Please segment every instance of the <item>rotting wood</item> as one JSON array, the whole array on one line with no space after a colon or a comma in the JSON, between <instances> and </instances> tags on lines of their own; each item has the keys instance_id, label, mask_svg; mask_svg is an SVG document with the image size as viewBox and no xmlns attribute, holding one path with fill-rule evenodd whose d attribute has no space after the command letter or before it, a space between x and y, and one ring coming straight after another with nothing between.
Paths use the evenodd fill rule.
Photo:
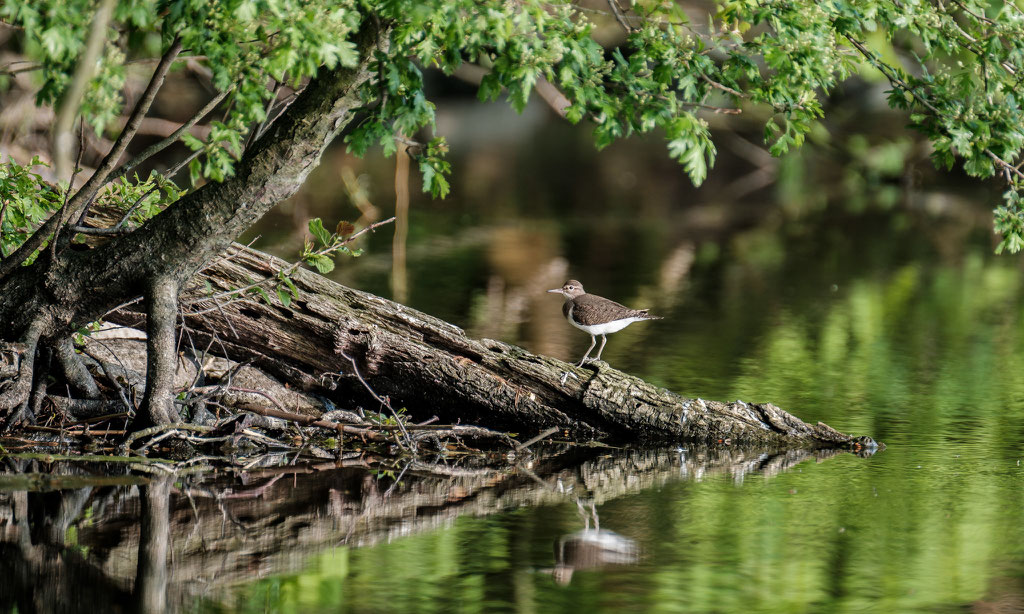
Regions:
<instances>
[{"instance_id":1,"label":"rotting wood","mask_svg":"<svg viewBox=\"0 0 1024 614\"><path fill-rule=\"evenodd\" d=\"M437 415L443 420L531 434L555 427L574 440L651 441L699 441L714 444L752 444L812 447L833 446L874 447L872 439L842 433L822 423L808 424L770 403L721 402L686 398L598 362L580 368L494 339L472 339L454 325L386 299L341 285L309 270L296 270L291 277L300 294L288 307L245 299L216 305L207 297L207 282L218 292L246 286L251 280L274 276L289 263L237 244L189 283L182 297L184 318L197 343L227 354L233 360L246 361L299 389L376 408L348 357L352 357L365 381L380 395L387 396L396 407L406 407L412 417ZM139 313L118 313L107 319L128 324L139 323Z\"/></svg>"}]
</instances>

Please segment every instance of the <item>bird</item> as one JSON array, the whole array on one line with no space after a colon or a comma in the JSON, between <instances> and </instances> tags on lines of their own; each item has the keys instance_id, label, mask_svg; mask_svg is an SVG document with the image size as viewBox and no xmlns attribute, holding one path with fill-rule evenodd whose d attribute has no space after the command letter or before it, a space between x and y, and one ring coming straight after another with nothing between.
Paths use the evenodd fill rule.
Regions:
<instances>
[{"instance_id":1,"label":"bird","mask_svg":"<svg viewBox=\"0 0 1024 614\"><path fill-rule=\"evenodd\" d=\"M577 498L576 503L581 517L585 524L584 529L561 537L554 545L555 567L549 570L557 584L564 586L569 585L574 571L600 568L611 565L635 565L639 559L639 549L635 541L611 531L601 529L596 508L596 503L592 498L589 502L589 515L584 507L584 502ZM590 527L592 518L595 528Z\"/></svg>"},{"instance_id":2,"label":"bird","mask_svg":"<svg viewBox=\"0 0 1024 614\"><path fill-rule=\"evenodd\" d=\"M600 568L611 565L629 565L637 563L639 550L635 541L609 530L593 529L588 528L562 537L555 545L555 567L550 571L556 583L563 586L568 585L575 571Z\"/></svg>"},{"instance_id":3,"label":"bird","mask_svg":"<svg viewBox=\"0 0 1024 614\"><path fill-rule=\"evenodd\" d=\"M609 299L586 292L578 280L567 280L561 288L551 289L546 292L562 294L566 299L563 305L563 314L571 325L591 335L591 344L583 358L576 366L582 366L595 346L597 334L602 337L602 342L594 361L599 360L607 339L606 335L619 331L634 322L664 318L649 314L647 309L637 310L631 309Z\"/></svg>"}]
</instances>

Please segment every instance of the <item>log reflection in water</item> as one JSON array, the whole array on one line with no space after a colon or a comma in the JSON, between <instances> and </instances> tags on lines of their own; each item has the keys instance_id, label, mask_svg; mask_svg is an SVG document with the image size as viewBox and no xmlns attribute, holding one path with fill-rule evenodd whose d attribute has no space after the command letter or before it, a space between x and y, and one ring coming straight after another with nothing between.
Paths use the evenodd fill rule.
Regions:
<instances>
[{"instance_id":1,"label":"log reflection in water","mask_svg":"<svg viewBox=\"0 0 1024 614\"><path fill-rule=\"evenodd\" d=\"M84 604L101 611L123 611L132 598L142 611L176 610L202 596L218 594L220 588L302 568L313 554L342 545L365 546L447 526L464 514L483 516L525 506L559 503L580 496L593 506L673 481L725 474L740 482L749 474L773 476L809 459L822 460L846 451L808 450L771 451L736 448L602 450L558 447L543 450L515 465L496 468L463 468L415 463L399 466L366 458L315 465L279 466L245 471L170 475L154 478L146 485L43 492L0 492L0 579L0 609L24 611L74 611ZM580 569L610 560L574 556L606 536L586 533L564 537L562 567ZM629 562L631 551L625 541L612 540L619 562ZM81 473L81 468L61 461L49 467L51 473Z\"/></svg>"}]
</instances>

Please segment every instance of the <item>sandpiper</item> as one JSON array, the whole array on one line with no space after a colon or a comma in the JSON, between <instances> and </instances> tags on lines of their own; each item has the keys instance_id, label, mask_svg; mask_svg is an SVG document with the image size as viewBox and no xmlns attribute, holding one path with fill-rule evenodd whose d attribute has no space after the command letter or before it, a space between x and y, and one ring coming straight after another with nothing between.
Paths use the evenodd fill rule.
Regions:
<instances>
[{"instance_id":1,"label":"sandpiper","mask_svg":"<svg viewBox=\"0 0 1024 614\"><path fill-rule=\"evenodd\" d=\"M566 299L563 305L563 314L571 325L591 335L591 344L583 358L577 366L583 366L596 343L596 335L602 335L602 342L597 355L593 360L599 360L607 339L606 335L620 331L633 322L663 318L650 315L647 309L639 310L631 309L609 299L586 293L581 283L576 280L569 280L560 288L549 290L547 292L562 294Z\"/></svg>"}]
</instances>

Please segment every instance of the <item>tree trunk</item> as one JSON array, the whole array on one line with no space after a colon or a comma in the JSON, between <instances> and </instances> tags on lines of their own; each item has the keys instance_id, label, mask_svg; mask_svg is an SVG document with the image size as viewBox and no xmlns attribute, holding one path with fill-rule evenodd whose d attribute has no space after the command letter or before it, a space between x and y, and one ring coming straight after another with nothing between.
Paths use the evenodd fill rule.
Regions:
<instances>
[{"instance_id":1,"label":"tree trunk","mask_svg":"<svg viewBox=\"0 0 1024 614\"><path fill-rule=\"evenodd\" d=\"M273 279L288 263L257 251L234 244L225 256L203 271L182 294L184 320L197 347L208 347L234 360L247 361L298 388L347 401L354 400L375 411L379 409L362 380L379 395L388 395L394 407L405 407L415 419L438 418L513 431L528 436L554 426L572 438L641 441L700 441L718 443L801 446L873 445L870 439L842 434L824 424L810 425L772 405L687 399L598 362L581 368L495 340L468 338L460 328L397 303L337 284L311 271L299 269L291 276L301 295L287 308L274 297L271 304L245 298L218 307L207 297L207 281L217 291L240 288L265 277ZM127 324L138 323L138 314L121 313L110 319Z\"/></svg>"},{"instance_id":2,"label":"tree trunk","mask_svg":"<svg viewBox=\"0 0 1024 614\"><path fill-rule=\"evenodd\" d=\"M0 341L16 341L30 349L22 358L23 368L9 385L0 382L0 419L25 403L32 386L36 342L53 345L118 305L142 294L152 300L151 292L168 283L181 283L224 250L239 235L276 204L293 194L320 160L323 151L363 104L359 89L374 74L370 67L374 51L388 49L388 29L370 24L355 36L361 58L358 67L322 70L236 165L234 176L221 183L209 183L179 200L134 232L91 249L44 250L31 266L19 266L15 256L4 261L0 274ZM171 420L164 398L146 402L150 419L163 422ZM171 348L163 347L150 363L159 370ZM36 232L48 235L57 227L54 217ZM174 337L162 333L159 338L163 344ZM160 377L153 373L149 378L159 383ZM38 237L29 239L36 245Z\"/></svg>"},{"instance_id":3,"label":"tree trunk","mask_svg":"<svg viewBox=\"0 0 1024 614\"><path fill-rule=\"evenodd\" d=\"M161 424L177 422L179 418L173 404L174 391L173 387L177 364L175 348L177 312L177 299L179 287L175 280L166 277L154 280L147 289L146 302L147 324L147 349L146 392L142 403L140 419L136 421L136 426L140 428Z\"/></svg>"}]
</instances>

